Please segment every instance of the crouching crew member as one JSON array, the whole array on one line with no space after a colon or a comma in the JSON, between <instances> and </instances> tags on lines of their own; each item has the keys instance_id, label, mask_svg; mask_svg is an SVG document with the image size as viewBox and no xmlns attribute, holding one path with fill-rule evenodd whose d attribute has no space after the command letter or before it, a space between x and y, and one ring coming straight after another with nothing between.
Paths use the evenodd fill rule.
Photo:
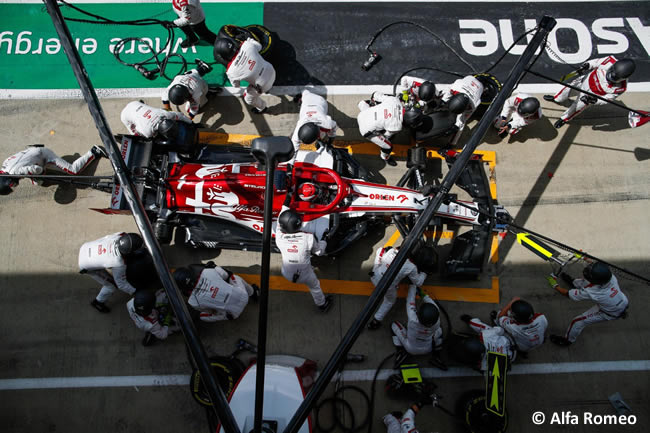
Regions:
<instances>
[{"instance_id":1,"label":"crouching crew member","mask_svg":"<svg viewBox=\"0 0 650 433\"><path fill-rule=\"evenodd\" d=\"M257 286L249 284L242 278L223 268L216 266L212 261L205 265L193 265L179 268L174 271L174 277L179 287L188 298L188 304L200 313L199 317L201 321L212 322L223 320L233 320L239 317L247 305L250 297L257 298L259 290Z\"/></svg>"},{"instance_id":2,"label":"crouching crew member","mask_svg":"<svg viewBox=\"0 0 650 433\"><path fill-rule=\"evenodd\" d=\"M134 297L127 302L126 308L131 318L138 328L146 333L142 343L145 347L151 344L157 340L155 339L163 340L173 333L180 329L174 319L165 291L161 289L154 293L153 291L145 289L136 290Z\"/></svg>"},{"instance_id":3,"label":"crouching crew member","mask_svg":"<svg viewBox=\"0 0 650 433\"><path fill-rule=\"evenodd\" d=\"M131 134L148 138L164 138L171 139L175 137L177 132L177 127L176 122L179 121L191 124L191 119L180 113L152 107L141 101L132 101L121 111L121 121Z\"/></svg>"},{"instance_id":4,"label":"crouching crew member","mask_svg":"<svg viewBox=\"0 0 650 433\"><path fill-rule=\"evenodd\" d=\"M367 101L360 101L358 107L360 111L357 118L360 133L365 138L377 145L380 149L380 156L389 166L396 166L397 164L391 154L393 146L390 140L391 137L402 130L402 126L404 112L404 108L400 101L397 97L384 94L380 92L374 92L371 99Z\"/></svg>"},{"instance_id":5,"label":"crouching crew member","mask_svg":"<svg viewBox=\"0 0 650 433\"><path fill-rule=\"evenodd\" d=\"M100 312L105 313L111 312L105 303L115 291L116 287L131 296L136 292L136 288L127 280L127 273L128 259L138 253L142 249L143 241L139 234L118 232L84 244L80 248L78 261L80 273L86 274L102 285L100 292L90 304Z\"/></svg>"},{"instance_id":6,"label":"crouching crew member","mask_svg":"<svg viewBox=\"0 0 650 433\"><path fill-rule=\"evenodd\" d=\"M500 117L497 118L494 125L497 130L500 137L504 137L509 134L514 135L521 131L522 128L533 123L542 117L542 110L539 101L535 98L523 93L513 95L505 101Z\"/></svg>"},{"instance_id":7,"label":"crouching crew member","mask_svg":"<svg viewBox=\"0 0 650 433\"><path fill-rule=\"evenodd\" d=\"M398 286L403 279L408 277L412 285L421 286L426 278L426 273L417 271L419 270L409 257L405 262L391 285L386 292L382 303L376 312L373 319L368 325L369 330L380 328L382 321L395 303L397 296L397 290ZM371 274L371 281L376 287L379 282L390 265L391 265L398 253L399 248L385 247L377 250L373 267Z\"/></svg>"},{"instance_id":8,"label":"crouching crew member","mask_svg":"<svg viewBox=\"0 0 650 433\"><path fill-rule=\"evenodd\" d=\"M51 150L39 144L29 146L26 150L21 151L7 158L2 164L0 170L0 174L27 175L40 175L44 173L46 169L51 168L57 169L67 174L76 175L82 171L93 161L98 158L107 157L106 151L101 146L93 146L91 149L71 163L58 156ZM4 176L0 178L0 195L7 195L11 193L14 187L18 185L20 179L16 178Z\"/></svg>"}]
</instances>

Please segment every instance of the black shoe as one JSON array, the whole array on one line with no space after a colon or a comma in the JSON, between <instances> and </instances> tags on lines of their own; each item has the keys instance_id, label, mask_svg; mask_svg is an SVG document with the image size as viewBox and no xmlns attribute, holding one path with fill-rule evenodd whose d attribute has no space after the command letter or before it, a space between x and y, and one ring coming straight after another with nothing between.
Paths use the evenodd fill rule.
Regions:
<instances>
[{"instance_id":1,"label":"black shoe","mask_svg":"<svg viewBox=\"0 0 650 433\"><path fill-rule=\"evenodd\" d=\"M395 167L396 165L397 167L397 162L395 160L391 155L388 159L384 160L387 165Z\"/></svg>"},{"instance_id":2,"label":"black shoe","mask_svg":"<svg viewBox=\"0 0 650 433\"><path fill-rule=\"evenodd\" d=\"M213 70L212 66L211 66L205 62L199 59L195 59L195 62L197 66L197 72L198 70L200 76L202 76L212 71Z\"/></svg>"},{"instance_id":3,"label":"black shoe","mask_svg":"<svg viewBox=\"0 0 650 433\"><path fill-rule=\"evenodd\" d=\"M381 321L378 320L374 318L368 324L367 326L369 330L374 330L378 329L381 325Z\"/></svg>"},{"instance_id":4,"label":"black shoe","mask_svg":"<svg viewBox=\"0 0 650 433\"><path fill-rule=\"evenodd\" d=\"M435 353L429 361L430 364L444 371L447 371L448 369L447 365L440 359L439 355L436 354Z\"/></svg>"},{"instance_id":5,"label":"black shoe","mask_svg":"<svg viewBox=\"0 0 650 433\"><path fill-rule=\"evenodd\" d=\"M466 323L467 324L469 324L472 318L471 316L467 314L464 314L460 316L460 320Z\"/></svg>"},{"instance_id":6,"label":"black shoe","mask_svg":"<svg viewBox=\"0 0 650 433\"><path fill-rule=\"evenodd\" d=\"M260 291L259 287L255 284L252 284L253 292L253 294L249 297L254 301L258 301L259 297Z\"/></svg>"},{"instance_id":7,"label":"black shoe","mask_svg":"<svg viewBox=\"0 0 650 433\"><path fill-rule=\"evenodd\" d=\"M223 91L223 87L209 87L208 89L207 96L210 97L215 96L222 93Z\"/></svg>"},{"instance_id":8,"label":"black shoe","mask_svg":"<svg viewBox=\"0 0 650 433\"><path fill-rule=\"evenodd\" d=\"M394 411L390 413L398 420L402 420L401 419L403 415L403 412L399 411Z\"/></svg>"},{"instance_id":9,"label":"black shoe","mask_svg":"<svg viewBox=\"0 0 650 433\"><path fill-rule=\"evenodd\" d=\"M266 107L260 110L260 109L253 107L252 109L252 113L257 114L262 114L266 112L267 112L268 107Z\"/></svg>"},{"instance_id":10,"label":"black shoe","mask_svg":"<svg viewBox=\"0 0 650 433\"><path fill-rule=\"evenodd\" d=\"M90 150L96 159L102 158L108 158L108 155L104 147L95 145Z\"/></svg>"},{"instance_id":11,"label":"black shoe","mask_svg":"<svg viewBox=\"0 0 650 433\"><path fill-rule=\"evenodd\" d=\"M496 310L492 310L490 313L490 318L492 323L495 325L497 324L497 318L498 314Z\"/></svg>"},{"instance_id":12,"label":"black shoe","mask_svg":"<svg viewBox=\"0 0 650 433\"><path fill-rule=\"evenodd\" d=\"M181 48L189 48L195 45L199 42L199 39L193 40L186 39L180 44Z\"/></svg>"},{"instance_id":13,"label":"black shoe","mask_svg":"<svg viewBox=\"0 0 650 433\"><path fill-rule=\"evenodd\" d=\"M298 95L294 95L292 99L292 102L296 104L301 104L302 102L302 94L296 94Z\"/></svg>"},{"instance_id":14,"label":"black shoe","mask_svg":"<svg viewBox=\"0 0 650 433\"><path fill-rule=\"evenodd\" d=\"M142 345L145 346L150 346L155 343L155 342L157 339L154 335L149 332L148 331L145 335L145 336L142 341Z\"/></svg>"},{"instance_id":15,"label":"black shoe","mask_svg":"<svg viewBox=\"0 0 650 433\"><path fill-rule=\"evenodd\" d=\"M543 96L544 100L551 102L555 102L555 100L554 96L550 95L545 95Z\"/></svg>"},{"instance_id":16,"label":"black shoe","mask_svg":"<svg viewBox=\"0 0 650 433\"><path fill-rule=\"evenodd\" d=\"M566 283L569 288L575 288L574 283L573 285L574 278L571 276L563 272L560 274L560 278Z\"/></svg>"},{"instance_id":17,"label":"black shoe","mask_svg":"<svg viewBox=\"0 0 650 433\"><path fill-rule=\"evenodd\" d=\"M95 299L89 304L93 307L102 313L108 313L110 312L110 308L106 306L103 302L100 302Z\"/></svg>"},{"instance_id":18,"label":"black shoe","mask_svg":"<svg viewBox=\"0 0 650 433\"><path fill-rule=\"evenodd\" d=\"M403 348L399 348L395 356L395 361L393 367L393 369L399 369L400 366L405 363L405 362L409 356L408 352L406 352Z\"/></svg>"},{"instance_id":19,"label":"black shoe","mask_svg":"<svg viewBox=\"0 0 650 433\"><path fill-rule=\"evenodd\" d=\"M557 129L561 128L566 122L566 121L562 119L558 119L554 124L554 127Z\"/></svg>"},{"instance_id":20,"label":"black shoe","mask_svg":"<svg viewBox=\"0 0 650 433\"><path fill-rule=\"evenodd\" d=\"M325 298L325 303L319 306L318 307L319 310L324 313L328 312L331 307L333 303L333 299L332 295L327 295Z\"/></svg>"},{"instance_id":21,"label":"black shoe","mask_svg":"<svg viewBox=\"0 0 650 433\"><path fill-rule=\"evenodd\" d=\"M566 347L572 344L569 340L564 337L556 335L551 335L550 338L551 342L552 342L557 345Z\"/></svg>"}]
</instances>

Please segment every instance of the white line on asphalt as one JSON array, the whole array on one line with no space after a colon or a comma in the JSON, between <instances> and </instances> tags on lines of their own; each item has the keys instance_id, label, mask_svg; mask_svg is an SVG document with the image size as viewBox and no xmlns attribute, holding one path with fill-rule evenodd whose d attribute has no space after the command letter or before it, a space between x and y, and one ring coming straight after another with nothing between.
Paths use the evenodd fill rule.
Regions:
<instances>
[{"instance_id":1,"label":"white line on asphalt","mask_svg":"<svg viewBox=\"0 0 650 433\"><path fill-rule=\"evenodd\" d=\"M189 375L152 375L148 376L109 376L87 377L47 378L0 379L0 390L52 389L71 388L129 387L134 386L144 387L151 386L181 386L189 384ZM584 373L609 372L650 371L650 360L628 360L624 361L609 361L524 364L514 365L507 375L518 375ZM422 376L432 378L448 378L474 376L479 376L479 372L463 367L452 367L447 371L431 368L425 368L421 369ZM375 370L348 370L343 372L343 380L352 382L371 381L375 374ZM379 372L378 379L385 380L397 370L386 369Z\"/></svg>"},{"instance_id":2,"label":"white line on asphalt","mask_svg":"<svg viewBox=\"0 0 650 433\"><path fill-rule=\"evenodd\" d=\"M392 93L392 85L342 85L338 86L278 86L271 89L270 93L276 95L294 95L299 93L306 87L315 93L325 95L370 95L375 91L386 93ZM15 99L83 99L80 90L76 89L0 89L0 100ZM100 98L161 98L161 88L115 88L107 89L95 89ZM518 92L531 93L556 93L562 86L554 84L520 84L517 89ZM650 92L650 82L628 83L628 92ZM219 96L241 96L244 90L228 87ZM439 84L444 86L449 84Z\"/></svg>"}]
</instances>

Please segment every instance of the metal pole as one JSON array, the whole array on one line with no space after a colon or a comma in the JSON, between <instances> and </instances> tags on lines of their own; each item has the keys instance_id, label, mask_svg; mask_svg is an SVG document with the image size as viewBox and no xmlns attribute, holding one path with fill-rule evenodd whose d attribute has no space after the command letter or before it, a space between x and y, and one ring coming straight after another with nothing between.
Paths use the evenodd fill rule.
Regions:
<instances>
[{"instance_id":1,"label":"metal pole","mask_svg":"<svg viewBox=\"0 0 650 433\"><path fill-rule=\"evenodd\" d=\"M262 433L264 394L265 368L268 311L268 302L271 244L274 183L275 159L267 157L265 162L266 166L266 186L264 206L264 225L262 249L261 275L258 326L257 356L256 367L256 388L255 395L254 428L254 433Z\"/></svg>"},{"instance_id":2,"label":"metal pole","mask_svg":"<svg viewBox=\"0 0 650 433\"><path fill-rule=\"evenodd\" d=\"M474 133L464 147L462 152L441 183L440 190L433 198L418 219L410 234L406 237L395 259L382 278L366 304L338 346L317 380L290 421L283 433L296 433L326 388L340 364L358 337L406 260L410 251L415 245L424 232L430 220L441 205L442 201L458 178L493 121L498 115L505 101L515 86L538 47L556 22L553 18L544 16L540 22L539 29L514 67L499 93L486 112L477 126Z\"/></svg>"},{"instance_id":3,"label":"metal pole","mask_svg":"<svg viewBox=\"0 0 650 433\"><path fill-rule=\"evenodd\" d=\"M120 154L94 89L77 51L72 43L72 38L55 0L45 0L47 8L84 97L115 172L124 191L125 197L132 211L136 223L142 235L146 246L150 253L188 346L197 365L207 391L222 425L227 433L240 433L239 429L223 392L217 383L212 371L208 357L191 320L185 302L172 277L143 206L131 181L128 170Z\"/></svg>"}]
</instances>

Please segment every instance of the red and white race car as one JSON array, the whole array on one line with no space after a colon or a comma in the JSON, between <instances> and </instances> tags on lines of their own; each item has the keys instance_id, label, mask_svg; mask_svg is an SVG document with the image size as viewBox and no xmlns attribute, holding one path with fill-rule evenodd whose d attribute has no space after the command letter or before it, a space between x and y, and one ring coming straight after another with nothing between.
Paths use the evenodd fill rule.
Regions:
<instances>
[{"instance_id":1,"label":"red and white race car","mask_svg":"<svg viewBox=\"0 0 650 433\"><path fill-rule=\"evenodd\" d=\"M185 231L185 241L195 246L247 250L261 249L261 234L263 230L263 209L266 175L265 167L255 160L247 148L218 146L202 146L192 157L176 152L154 152L154 144L139 137L123 136L121 140L122 154L128 166L134 174L135 181L160 241L170 242L174 226ZM275 221L285 201L304 218L303 229L328 240L327 254L335 254L366 234L371 224L388 222L387 216L416 214L425 208L429 198L415 189L374 183L366 180L366 171L344 150L324 144L314 151L298 151L289 176L287 164L281 164L275 171L273 217ZM441 206L437 216L463 224L480 225L477 203L467 201L468 208L452 203ZM102 210L107 213L125 212L127 207L118 184L113 191L110 210ZM313 196L308 201L300 193L302 184L308 184Z\"/></svg>"}]
</instances>

